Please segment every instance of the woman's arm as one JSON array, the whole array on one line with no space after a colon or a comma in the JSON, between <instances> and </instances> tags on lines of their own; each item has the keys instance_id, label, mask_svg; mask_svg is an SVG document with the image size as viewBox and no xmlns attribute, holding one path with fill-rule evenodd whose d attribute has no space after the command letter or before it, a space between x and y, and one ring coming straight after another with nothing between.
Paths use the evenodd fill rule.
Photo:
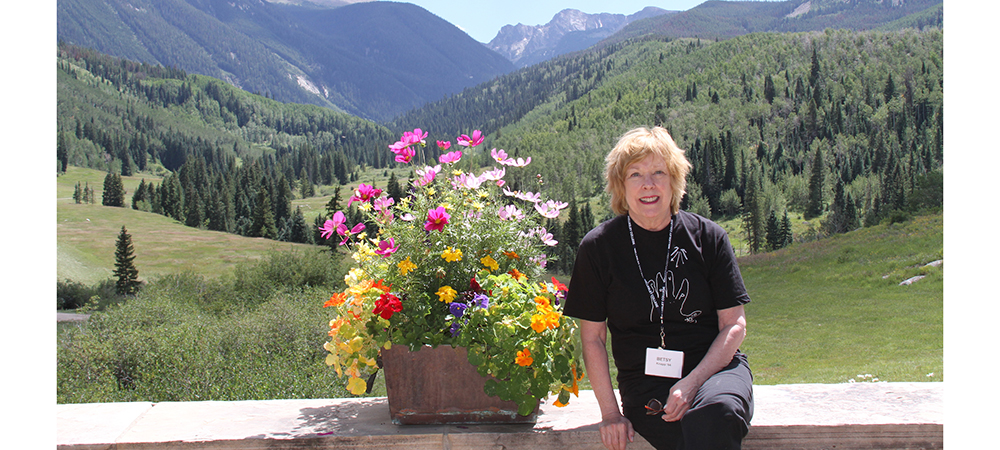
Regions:
<instances>
[{"instance_id":1,"label":"woman's arm","mask_svg":"<svg viewBox=\"0 0 1000 450\"><path fill-rule=\"evenodd\" d=\"M719 320L719 333L710 347L706 355L691 373L677 382L672 388L662 418L666 421L675 421L680 420L689 408L698 390L707 379L718 372L729 364L746 336L746 319L743 305L717 311Z\"/></svg>"},{"instance_id":2,"label":"woman's arm","mask_svg":"<svg viewBox=\"0 0 1000 450\"><path fill-rule=\"evenodd\" d=\"M612 387L606 342L607 336L607 327L606 322L599 322L580 320L583 356L589 380L600 408L602 419L600 427L600 432L603 444L610 450L624 450L627 444L634 440L634 431L631 424L622 414Z\"/></svg>"}]
</instances>

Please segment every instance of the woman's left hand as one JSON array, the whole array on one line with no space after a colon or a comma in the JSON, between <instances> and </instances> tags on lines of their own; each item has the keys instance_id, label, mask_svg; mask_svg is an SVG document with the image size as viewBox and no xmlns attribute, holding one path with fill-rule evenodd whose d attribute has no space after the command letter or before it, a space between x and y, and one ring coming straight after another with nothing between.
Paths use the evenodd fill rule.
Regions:
<instances>
[{"instance_id":1,"label":"woman's left hand","mask_svg":"<svg viewBox=\"0 0 1000 450\"><path fill-rule=\"evenodd\" d=\"M661 417L664 421L673 422L680 420L690 407L700 387L699 383L689 377L685 377L676 382L671 389L670 394L667 399L667 403L664 409L664 413Z\"/></svg>"}]
</instances>

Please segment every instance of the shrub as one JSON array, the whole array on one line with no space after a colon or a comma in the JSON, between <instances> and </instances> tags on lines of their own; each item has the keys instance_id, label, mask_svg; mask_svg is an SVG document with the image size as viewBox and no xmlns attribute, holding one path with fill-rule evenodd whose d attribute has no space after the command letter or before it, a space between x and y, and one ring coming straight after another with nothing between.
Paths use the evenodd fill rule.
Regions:
<instances>
[{"instance_id":1,"label":"shrub","mask_svg":"<svg viewBox=\"0 0 1000 450\"><path fill-rule=\"evenodd\" d=\"M321 307L335 281L337 272L328 256L303 252L284 252L241 267L239 275L210 280L191 274L172 275L153 280L133 299L91 316L84 326L69 329L60 336L57 357L57 399L58 403L148 401L247 400L290 398L329 398L347 396L338 377L324 363L326 353L322 346L327 334L329 317ZM317 267L322 267L326 273L319 278ZM252 292L253 304L246 302Z\"/></svg>"}]
</instances>

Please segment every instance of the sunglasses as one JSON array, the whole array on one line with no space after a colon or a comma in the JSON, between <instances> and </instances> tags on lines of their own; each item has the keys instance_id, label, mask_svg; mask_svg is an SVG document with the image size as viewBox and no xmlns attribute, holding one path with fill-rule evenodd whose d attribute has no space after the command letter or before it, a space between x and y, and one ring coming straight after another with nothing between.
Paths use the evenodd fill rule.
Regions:
<instances>
[{"instance_id":1,"label":"sunglasses","mask_svg":"<svg viewBox=\"0 0 1000 450\"><path fill-rule=\"evenodd\" d=\"M657 399L653 398L645 405L647 415L656 415L664 413L664 404Z\"/></svg>"}]
</instances>

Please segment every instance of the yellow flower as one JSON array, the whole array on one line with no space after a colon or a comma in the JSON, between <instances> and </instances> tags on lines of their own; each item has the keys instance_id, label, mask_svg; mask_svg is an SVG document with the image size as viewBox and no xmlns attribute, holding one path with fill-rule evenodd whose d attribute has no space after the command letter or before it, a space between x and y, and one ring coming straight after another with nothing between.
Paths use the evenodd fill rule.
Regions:
<instances>
[{"instance_id":1,"label":"yellow flower","mask_svg":"<svg viewBox=\"0 0 1000 450\"><path fill-rule=\"evenodd\" d=\"M347 389L354 395L361 395L365 393L367 389L367 384L365 380L356 377L352 377L349 381L347 385Z\"/></svg>"},{"instance_id":2,"label":"yellow flower","mask_svg":"<svg viewBox=\"0 0 1000 450\"><path fill-rule=\"evenodd\" d=\"M415 270L417 267L414 263L410 261L410 257L408 255L405 260L401 261L397 264L398 269L401 276L404 276L411 271Z\"/></svg>"},{"instance_id":3,"label":"yellow flower","mask_svg":"<svg viewBox=\"0 0 1000 450\"><path fill-rule=\"evenodd\" d=\"M460 261L462 258L462 253L460 249L453 249L452 247L448 247L441 255L446 261L451 262Z\"/></svg>"},{"instance_id":4,"label":"yellow flower","mask_svg":"<svg viewBox=\"0 0 1000 450\"><path fill-rule=\"evenodd\" d=\"M483 209L484 205L481 203L477 201L475 202L473 202L471 206L477 210L478 211Z\"/></svg>"},{"instance_id":5,"label":"yellow flower","mask_svg":"<svg viewBox=\"0 0 1000 450\"><path fill-rule=\"evenodd\" d=\"M365 211L369 211L373 208L372 204L367 202L363 202L359 208Z\"/></svg>"},{"instance_id":6,"label":"yellow flower","mask_svg":"<svg viewBox=\"0 0 1000 450\"><path fill-rule=\"evenodd\" d=\"M345 282L348 286L352 286L356 284L365 278L365 274L363 270L357 267L352 267L349 271L347 275L345 275Z\"/></svg>"},{"instance_id":7,"label":"yellow flower","mask_svg":"<svg viewBox=\"0 0 1000 450\"><path fill-rule=\"evenodd\" d=\"M529 366L533 363L533 359L531 356L530 349L526 348L522 351L518 351L515 361L518 365L525 367Z\"/></svg>"},{"instance_id":8,"label":"yellow flower","mask_svg":"<svg viewBox=\"0 0 1000 450\"><path fill-rule=\"evenodd\" d=\"M481 259L480 260L481 263L492 271L498 271L499 267L498 263L489 255L488 255Z\"/></svg>"},{"instance_id":9,"label":"yellow flower","mask_svg":"<svg viewBox=\"0 0 1000 450\"><path fill-rule=\"evenodd\" d=\"M535 296L534 300L536 304L536 308L539 312L546 313L552 311L552 308L548 298L541 296Z\"/></svg>"},{"instance_id":10,"label":"yellow flower","mask_svg":"<svg viewBox=\"0 0 1000 450\"><path fill-rule=\"evenodd\" d=\"M439 297L439 301L442 301L446 303L452 303L457 294L455 290L449 286L442 286L436 293Z\"/></svg>"}]
</instances>

